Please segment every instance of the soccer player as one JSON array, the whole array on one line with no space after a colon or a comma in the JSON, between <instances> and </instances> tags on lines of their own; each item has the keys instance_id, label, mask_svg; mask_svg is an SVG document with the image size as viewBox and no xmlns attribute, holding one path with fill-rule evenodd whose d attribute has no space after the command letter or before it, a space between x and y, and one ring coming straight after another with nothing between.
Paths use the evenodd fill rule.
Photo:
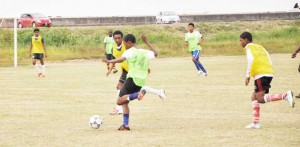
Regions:
<instances>
[{"instance_id":1,"label":"soccer player","mask_svg":"<svg viewBox=\"0 0 300 147\"><path fill-rule=\"evenodd\" d=\"M40 29L36 28L34 30L34 36L32 36L29 51L29 58L32 58L32 63L37 73L38 77L45 77L45 68L44 59L44 55L45 53L45 58L47 58L47 55L45 42L43 37L39 35L39 30ZM40 60L41 68L41 70L36 63L36 60Z\"/></svg>"},{"instance_id":2,"label":"soccer player","mask_svg":"<svg viewBox=\"0 0 300 147\"><path fill-rule=\"evenodd\" d=\"M300 46L299 46L292 55L292 58L295 58L296 57L298 52L300 52ZM300 63L298 68L299 74L300 72ZM298 96L296 96L296 98L300 98L300 92Z\"/></svg>"},{"instance_id":3,"label":"soccer player","mask_svg":"<svg viewBox=\"0 0 300 147\"><path fill-rule=\"evenodd\" d=\"M109 30L108 34L109 35L105 37L104 40L104 52L107 60L111 60L113 59L112 52L113 47L114 43L113 34L112 30ZM115 73L118 71L114 68L116 67L112 68L114 69L113 73ZM109 64L107 64L107 70L109 70Z\"/></svg>"},{"instance_id":4,"label":"soccer player","mask_svg":"<svg viewBox=\"0 0 300 147\"><path fill-rule=\"evenodd\" d=\"M115 43L113 46L113 48L112 55L114 59L117 58L121 58L124 51L126 51L126 48L124 43L123 42L123 33L120 31L115 31L113 34L113 36ZM127 61L124 61L120 63L120 65L122 73L118 83L116 87L117 87L117 94L119 95L120 90L123 85L123 84L126 79L126 78L128 71L129 68L127 63L125 62ZM109 114L113 115L118 114L122 114L123 112L123 110L122 105L118 105L112 109L114 110ZM110 66L110 67L106 74L107 76L111 73L113 66L114 68L115 63L111 63Z\"/></svg>"},{"instance_id":5,"label":"soccer player","mask_svg":"<svg viewBox=\"0 0 300 147\"><path fill-rule=\"evenodd\" d=\"M250 77L254 77L254 82L255 88L253 93L251 97L252 102L253 116L253 122L249 125L246 126L246 128L250 128L257 129L262 128L259 122L260 116L260 103L264 103L282 100L287 100L289 104L293 109L294 106L293 95L291 91L287 91L286 93L282 94L268 94L271 87L271 82L273 77L274 71L272 67L272 62L268 52L267 52L263 46L256 44L252 43L252 34L248 32L243 32L240 36L240 42L242 47L246 49L246 53L248 62L245 82L246 87L250 81Z\"/></svg>"},{"instance_id":6,"label":"soccer player","mask_svg":"<svg viewBox=\"0 0 300 147\"><path fill-rule=\"evenodd\" d=\"M200 57L200 53L202 49L200 45L200 42L203 41L203 37L202 36L199 32L194 30L194 25L193 23L189 23L188 26L188 33L185 34L185 38L186 46L188 46L189 52L191 52L192 56L192 60L194 63L198 71L198 75L200 75L203 71L204 73L204 75L207 76L207 72L203 66L200 62L199 57Z\"/></svg>"},{"instance_id":7,"label":"soccer player","mask_svg":"<svg viewBox=\"0 0 300 147\"><path fill-rule=\"evenodd\" d=\"M125 131L130 130L129 125L129 102L135 100L135 99L142 100L146 92L150 93L154 93L160 96L160 97L164 102L165 100L164 90L160 90L154 89L145 85L148 74L149 60L155 58L157 55L155 48L150 44L146 36L144 35L141 36L143 42L147 44L150 50L138 49L135 47L136 43L136 39L134 35L129 34L124 37L124 43L127 50L123 53L122 57L117 59L111 60L106 60L107 63L118 63L122 62L126 60L129 66L129 70L127 75L127 79L125 81L123 86L120 91L118 101L117 99L117 104L123 106L123 125L120 126L118 130Z\"/></svg>"}]
</instances>

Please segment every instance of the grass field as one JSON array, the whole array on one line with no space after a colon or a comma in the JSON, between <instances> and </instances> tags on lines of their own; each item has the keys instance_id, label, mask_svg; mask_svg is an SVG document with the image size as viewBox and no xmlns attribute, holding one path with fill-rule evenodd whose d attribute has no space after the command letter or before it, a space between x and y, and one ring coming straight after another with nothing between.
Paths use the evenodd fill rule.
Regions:
<instances>
[{"instance_id":1,"label":"grass field","mask_svg":"<svg viewBox=\"0 0 300 147\"><path fill-rule=\"evenodd\" d=\"M83 27L74 27L68 28L62 27L40 28L41 30L40 34L44 37L48 52L48 61L57 61L79 59L98 59L102 56L103 58L103 39L107 34L109 29L116 30L120 30L125 34L131 33L137 36L137 40L141 47L145 46L138 37L141 33L145 33L148 37L150 42L155 46L160 53L160 57L181 57L189 55L185 45L184 36L187 31L187 23L182 23L178 24L154 25L120 26L105 26ZM296 20L282 20L229 22L199 22L195 23L197 29L203 34L204 40L200 45L204 48L203 52L206 56L225 55L229 56L236 55L242 55L245 53L240 49L239 40L239 35L245 31L250 31L253 35L255 43L262 44L271 53L289 53L293 52L300 42L300 19ZM0 67L13 65L13 29L0 29ZM26 29L18 29L18 60L19 64L27 64L30 39L33 34L33 28Z\"/></svg>"},{"instance_id":2,"label":"grass field","mask_svg":"<svg viewBox=\"0 0 300 147\"><path fill-rule=\"evenodd\" d=\"M294 109L290 108L286 101L268 103L261 106L261 119L262 129L256 130L247 130L243 127L252 121L252 114L250 97L253 87L253 79L248 87L244 86L246 63L245 56L218 56L214 57L203 57L203 62L209 73L208 77L197 76L195 68L189 58L174 58L156 59L150 62L152 71L149 77L147 86L166 89L168 100L164 103L156 96L149 94L141 101L134 101L130 103L131 111L130 120L131 132L120 132L116 130L122 124L122 116L110 116L109 114L116 101L116 93L115 86L120 74L111 75L108 79L105 75L105 64L95 60L81 60L47 63L47 78L37 78L32 66L24 66L16 68L2 67L0 73L0 146L273 146L300 146L300 99L296 99L296 105ZM299 84L300 76L297 70L299 59L291 59L289 54L271 54L276 75L272 83L271 93L281 93L291 89L297 95L300 91ZM88 124L89 117L95 114L101 115L104 119L104 123L100 129L90 129Z\"/></svg>"}]
</instances>

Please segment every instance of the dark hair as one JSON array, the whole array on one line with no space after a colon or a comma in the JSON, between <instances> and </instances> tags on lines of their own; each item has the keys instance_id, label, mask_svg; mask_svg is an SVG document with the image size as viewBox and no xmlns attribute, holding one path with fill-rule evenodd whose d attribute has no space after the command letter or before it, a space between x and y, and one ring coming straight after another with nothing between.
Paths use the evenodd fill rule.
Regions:
<instances>
[{"instance_id":1,"label":"dark hair","mask_svg":"<svg viewBox=\"0 0 300 147\"><path fill-rule=\"evenodd\" d=\"M294 8L299 8L299 6L297 2L294 6Z\"/></svg>"},{"instance_id":2,"label":"dark hair","mask_svg":"<svg viewBox=\"0 0 300 147\"><path fill-rule=\"evenodd\" d=\"M194 27L194 24L193 23L189 23L188 26L190 25Z\"/></svg>"},{"instance_id":3,"label":"dark hair","mask_svg":"<svg viewBox=\"0 0 300 147\"><path fill-rule=\"evenodd\" d=\"M133 43L136 43L136 39L134 35L132 34L128 34L124 37L124 41L127 42L129 41Z\"/></svg>"},{"instance_id":4,"label":"dark hair","mask_svg":"<svg viewBox=\"0 0 300 147\"><path fill-rule=\"evenodd\" d=\"M245 39L246 39L251 42L252 42L252 34L248 32L243 32L240 36L240 38Z\"/></svg>"},{"instance_id":5,"label":"dark hair","mask_svg":"<svg viewBox=\"0 0 300 147\"><path fill-rule=\"evenodd\" d=\"M121 37L123 37L123 33L120 31L118 30L114 32L113 35L113 36L117 35L121 35Z\"/></svg>"},{"instance_id":6,"label":"dark hair","mask_svg":"<svg viewBox=\"0 0 300 147\"><path fill-rule=\"evenodd\" d=\"M39 32L39 30L40 29L36 28L34 30L35 33L36 31Z\"/></svg>"}]
</instances>

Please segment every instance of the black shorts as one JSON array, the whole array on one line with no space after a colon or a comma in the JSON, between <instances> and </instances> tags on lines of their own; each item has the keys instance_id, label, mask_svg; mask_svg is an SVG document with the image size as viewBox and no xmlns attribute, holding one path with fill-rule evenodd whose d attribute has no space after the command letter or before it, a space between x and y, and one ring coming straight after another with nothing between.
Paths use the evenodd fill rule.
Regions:
<instances>
[{"instance_id":1,"label":"black shorts","mask_svg":"<svg viewBox=\"0 0 300 147\"><path fill-rule=\"evenodd\" d=\"M125 95L131 94L137 92L139 92L141 88L141 87L136 85L133 80L132 78L127 78L124 83L124 84L121 89L119 95L119 97L121 97Z\"/></svg>"},{"instance_id":2,"label":"black shorts","mask_svg":"<svg viewBox=\"0 0 300 147\"><path fill-rule=\"evenodd\" d=\"M33 53L32 58L33 59L37 59L42 60L44 56L43 57L43 53Z\"/></svg>"},{"instance_id":3,"label":"black shorts","mask_svg":"<svg viewBox=\"0 0 300 147\"><path fill-rule=\"evenodd\" d=\"M265 91L265 94L269 93L269 89L271 88L271 84L270 86L273 77L262 77L254 81L255 90L256 94L258 92Z\"/></svg>"},{"instance_id":4,"label":"black shorts","mask_svg":"<svg viewBox=\"0 0 300 147\"><path fill-rule=\"evenodd\" d=\"M113 58L112 54L106 54L106 59L108 60L112 60Z\"/></svg>"},{"instance_id":5,"label":"black shorts","mask_svg":"<svg viewBox=\"0 0 300 147\"><path fill-rule=\"evenodd\" d=\"M124 83L126 79L127 74L128 72L126 70L122 69L122 73L120 78L119 81L120 83Z\"/></svg>"}]
</instances>

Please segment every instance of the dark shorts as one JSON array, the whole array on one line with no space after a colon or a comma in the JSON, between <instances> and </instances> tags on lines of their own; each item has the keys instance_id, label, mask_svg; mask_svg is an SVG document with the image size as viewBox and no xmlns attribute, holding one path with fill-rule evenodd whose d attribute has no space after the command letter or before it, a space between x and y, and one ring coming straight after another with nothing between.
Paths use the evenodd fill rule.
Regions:
<instances>
[{"instance_id":1,"label":"dark shorts","mask_svg":"<svg viewBox=\"0 0 300 147\"><path fill-rule=\"evenodd\" d=\"M108 60L112 60L113 58L112 54L106 54L106 59Z\"/></svg>"},{"instance_id":2,"label":"dark shorts","mask_svg":"<svg viewBox=\"0 0 300 147\"><path fill-rule=\"evenodd\" d=\"M141 88L141 87L136 85L133 80L132 78L127 78L124 83L124 84L121 89L119 95L119 97L121 97L125 95L131 94L137 92L139 92Z\"/></svg>"},{"instance_id":3,"label":"dark shorts","mask_svg":"<svg viewBox=\"0 0 300 147\"><path fill-rule=\"evenodd\" d=\"M269 93L269 89L271 88L271 84L270 86L273 77L262 77L254 81L255 90L256 94L258 92L265 91L265 94Z\"/></svg>"},{"instance_id":4,"label":"dark shorts","mask_svg":"<svg viewBox=\"0 0 300 147\"><path fill-rule=\"evenodd\" d=\"M119 80L120 83L124 83L126 79L126 77L128 72L127 71L123 69L122 72L122 74Z\"/></svg>"},{"instance_id":5,"label":"dark shorts","mask_svg":"<svg viewBox=\"0 0 300 147\"><path fill-rule=\"evenodd\" d=\"M37 59L42 60L44 56L43 57L43 53L33 53L32 58L33 59Z\"/></svg>"}]
</instances>

